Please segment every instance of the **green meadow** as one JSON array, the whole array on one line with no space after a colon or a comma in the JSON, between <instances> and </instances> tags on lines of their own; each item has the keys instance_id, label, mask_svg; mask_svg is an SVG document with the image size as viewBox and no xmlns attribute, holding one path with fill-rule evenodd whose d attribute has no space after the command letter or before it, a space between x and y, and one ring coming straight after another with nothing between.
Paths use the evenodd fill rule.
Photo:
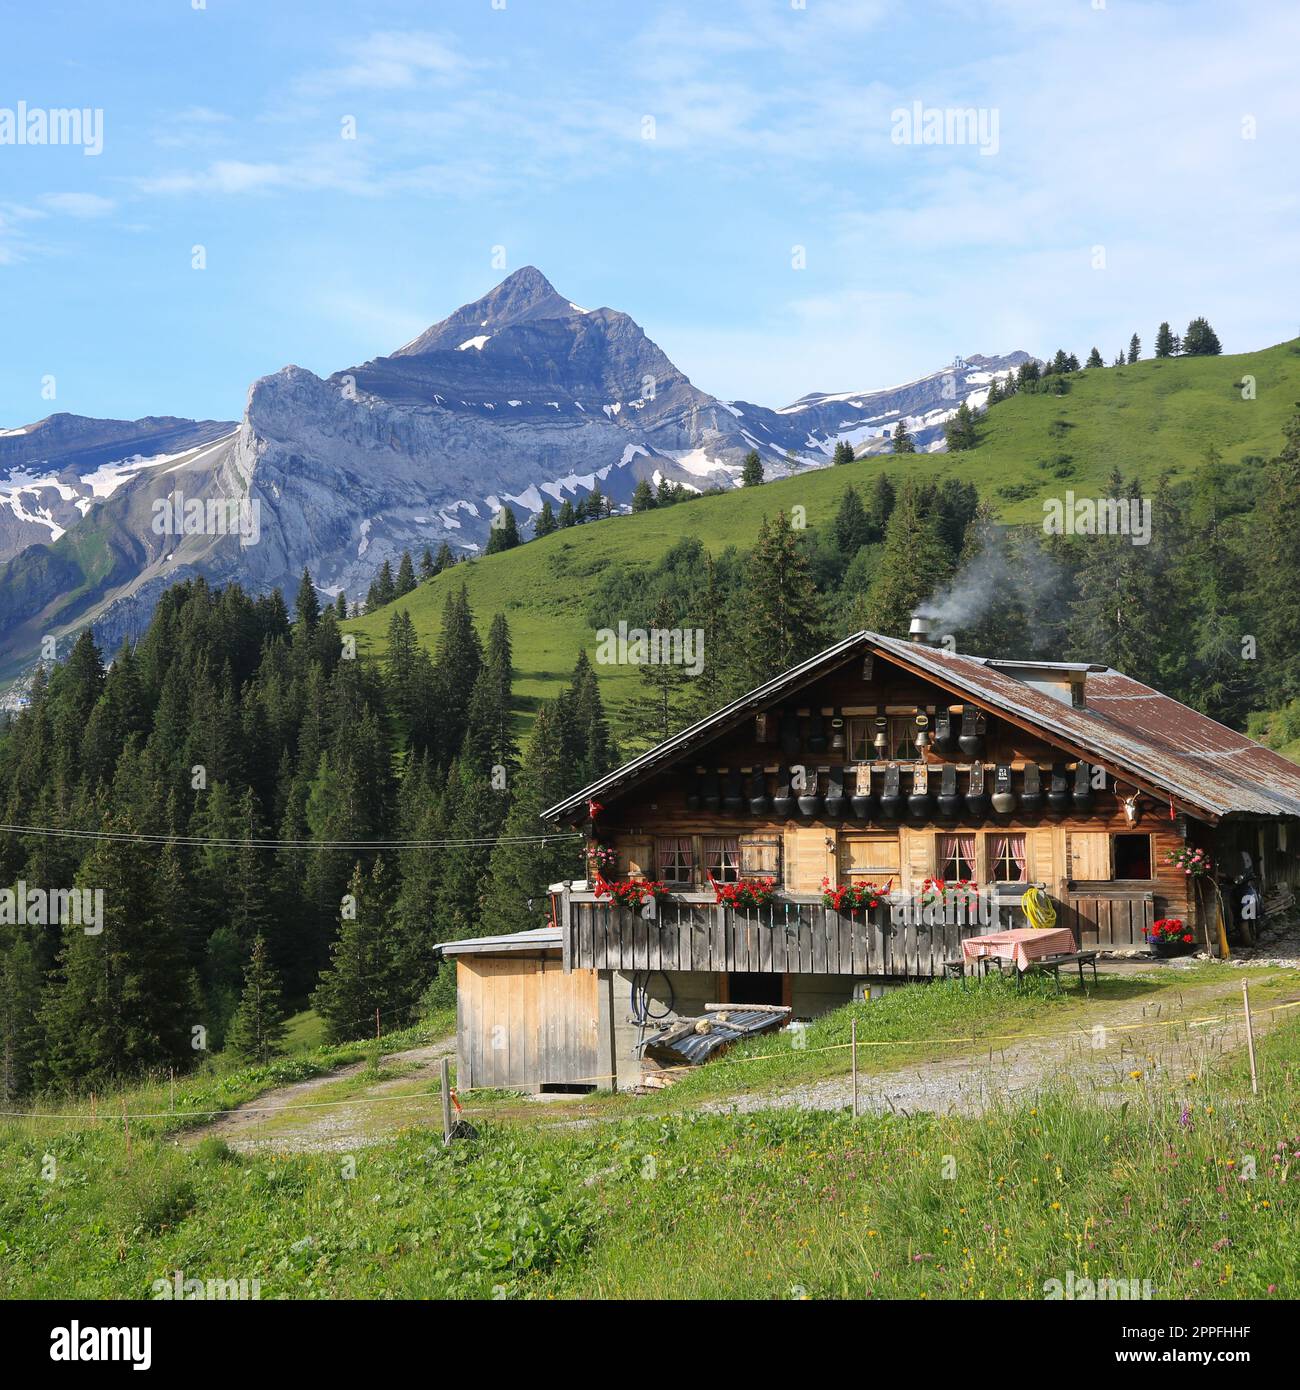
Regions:
<instances>
[{"instance_id":1,"label":"green meadow","mask_svg":"<svg viewBox=\"0 0 1300 1390\"><path fill-rule=\"evenodd\" d=\"M1229 463L1272 456L1280 446L1283 428L1300 398L1300 339L1246 355L1153 360L1074 374L1067 395L1022 394L998 404L980 419L978 448L958 454L879 455L765 484L563 530L504 553L477 558L433 579L403 599L425 644L436 644L448 586L464 584L482 633L498 611L510 621L516 663L516 713L522 725L539 702L553 699L566 683L580 649L593 653L596 639L588 610L593 586L611 565L651 566L682 538L697 538L712 553L752 546L763 516L802 506L808 527L828 526L844 491L850 484L865 493L878 473L938 480L954 474L972 482L1005 522L1039 522L1048 497L1107 495L1106 481L1114 467L1153 486L1160 476L1187 477L1200 467L1211 446ZM637 692L638 674L629 666L597 665L603 693L617 723L619 710ZM347 622L363 654L382 655L391 608ZM1244 400L1240 382L1253 377L1255 399Z\"/></svg>"},{"instance_id":2,"label":"green meadow","mask_svg":"<svg viewBox=\"0 0 1300 1390\"><path fill-rule=\"evenodd\" d=\"M1262 1093L1252 1097L1245 1058L1231 1051L1204 1071L1163 1077L1136 1065L1107 1100L1057 1084L974 1117L776 1110L749 1114L708 1113L697 1106L700 1093L737 1085L742 1053L714 1071L710 1086L591 1105L527 1106L504 1094L465 1097L477 1137L442 1147L433 1088L427 1116L353 1152L242 1155L215 1138L177 1142L206 1109L232 1105L332 1062L367 1056L369 1044L293 1057L274 1067L178 1081L171 1111L166 1083L111 1096L53 1106L0 1128L0 1296L147 1298L178 1269L186 1279L257 1281L259 1297L650 1298L1046 1298L1058 1280L1132 1279L1156 1298L1294 1298L1300 1289L1300 1106L1300 1017L1290 1010L1259 1044ZM958 1001L955 986L912 986L854 1010L862 1039L904 1039L929 1026L937 1048L981 1050L992 1033L1070 1029L1087 1005L1075 992L1016 991L989 981ZM748 1076L748 1087L826 1076L825 1041L846 1035L850 1009L823 1019L807 1050L788 1049L779 1071ZM1208 967L1141 987L1171 1008L1183 987L1229 977L1227 967ZM1293 972L1252 973L1261 1006L1295 993ZM396 1050L449 1025L446 1016L385 1043Z\"/></svg>"}]
</instances>

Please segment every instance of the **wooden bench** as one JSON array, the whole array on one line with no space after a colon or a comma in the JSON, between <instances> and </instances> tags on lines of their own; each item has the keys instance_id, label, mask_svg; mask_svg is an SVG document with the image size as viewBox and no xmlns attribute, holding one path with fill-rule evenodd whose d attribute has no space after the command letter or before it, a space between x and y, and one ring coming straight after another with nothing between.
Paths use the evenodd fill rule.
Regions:
<instances>
[{"instance_id":1,"label":"wooden bench","mask_svg":"<svg viewBox=\"0 0 1300 1390\"><path fill-rule=\"evenodd\" d=\"M1098 951L1088 950L1049 956L1031 962L1024 973L1035 972L1052 972L1058 991L1060 987L1060 970L1062 966L1077 965L1081 986L1087 988L1084 973L1085 966L1090 966L1092 970L1094 987L1097 983L1097 969L1096 962Z\"/></svg>"}]
</instances>

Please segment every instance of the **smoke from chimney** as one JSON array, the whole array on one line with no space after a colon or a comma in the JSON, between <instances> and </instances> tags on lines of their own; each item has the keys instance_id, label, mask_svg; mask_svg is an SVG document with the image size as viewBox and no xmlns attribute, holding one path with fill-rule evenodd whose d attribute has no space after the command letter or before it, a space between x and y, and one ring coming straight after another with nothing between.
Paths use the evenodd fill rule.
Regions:
<instances>
[{"instance_id":1,"label":"smoke from chimney","mask_svg":"<svg viewBox=\"0 0 1300 1390\"><path fill-rule=\"evenodd\" d=\"M1013 644L1014 650L998 654L1030 659L1038 654L1038 646L1056 623L1068 616L1069 576L1064 567L1041 549L1036 536L1027 530L1021 536L989 522L978 533L980 548L944 589L917 607L912 632L918 619L929 623L925 640L939 642L948 634L959 638L1002 608L1021 639Z\"/></svg>"}]
</instances>

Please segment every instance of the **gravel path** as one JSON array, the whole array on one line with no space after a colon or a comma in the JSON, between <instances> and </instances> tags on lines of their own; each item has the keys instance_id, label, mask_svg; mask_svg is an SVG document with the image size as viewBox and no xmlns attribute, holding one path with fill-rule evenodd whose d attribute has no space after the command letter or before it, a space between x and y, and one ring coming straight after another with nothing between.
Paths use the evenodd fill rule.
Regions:
<instances>
[{"instance_id":1,"label":"gravel path","mask_svg":"<svg viewBox=\"0 0 1300 1390\"><path fill-rule=\"evenodd\" d=\"M380 1098L437 1082L442 1057L454 1054L455 1037L448 1037L431 1044L385 1055L381 1063L386 1072L398 1067L403 1074L380 1081L332 1105L322 1098L323 1091L367 1070L368 1062L353 1063L325 1075L276 1089L238 1107L207 1126L188 1132L183 1141L190 1144L207 1137L218 1137L240 1152L270 1150L281 1153L347 1151L386 1139L398 1122L439 1113L440 1102L425 1095L387 1102Z\"/></svg>"},{"instance_id":2,"label":"gravel path","mask_svg":"<svg viewBox=\"0 0 1300 1390\"><path fill-rule=\"evenodd\" d=\"M1245 1044L1240 988L1232 981L1190 986L1151 1002L1097 1003L1071 1033L1061 1034L1057 1023L1039 1025L1046 1036L990 1045L986 1049L861 1075L858 1106L864 1112L908 1114L920 1111L976 1115L998 1100L1030 1095L1055 1081L1067 1079L1105 1099L1130 1094L1138 1071L1143 1085L1172 1083L1203 1072L1209 1060ZM214 1135L240 1152L349 1152L383 1140L409 1123L438 1126L437 1079L442 1058L455 1052L453 1036L431 1044L387 1055L382 1062L386 1076L332 1101L327 1090L366 1071L364 1061L267 1093L183 1137L186 1144ZM746 1092L691 1107L709 1113L747 1113L770 1109L840 1110L852 1106L852 1086L849 1077L835 1077L794 1087ZM1262 943L1244 963L1300 965L1300 938L1291 955L1289 938ZM1257 1037L1296 1011L1269 1013L1264 1007L1255 1014ZM594 1116L556 1121L555 1128L586 1127L608 1117ZM1210 1018L1221 1013L1224 1018L1190 1026L1183 1018ZM1124 1025L1147 1025L1123 1032Z\"/></svg>"},{"instance_id":3,"label":"gravel path","mask_svg":"<svg viewBox=\"0 0 1300 1390\"><path fill-rule=\"evenodd\" d=\"M1191 1026L1184 1023L1120 1032L1121 1024L1155 1023L1171 1016L1168 1006L1133 1004L1097 1007L1085 1029L1066 1035L995 1045L984 1053L918 1063L888 1071L862 1074L859 1081L859 1110L907 1114L919 1111L976 1115L996 1101L1031 1094L1057 1080L1069 1080L1106 1098L1120 1095L1138 1070L1146 1085L1202 1073L1208 1059L1246 1044L1240 990L1232 982L1185 989L1172 1005L1176 1013L1201 1018L1219 1013L1228 1015L1225 1021ZM852 1106L852 1080L835 1078L788 1089L756 1092L702 1104L698 1109L719 1113L744 1113L777 1108L836 1110ZM1288 1014L1259 1012L1254 1020L1257 1037ZM1100 1036L1091 1031L1099 1023L1106 1031Z\"/></svg>"}]
</instances>

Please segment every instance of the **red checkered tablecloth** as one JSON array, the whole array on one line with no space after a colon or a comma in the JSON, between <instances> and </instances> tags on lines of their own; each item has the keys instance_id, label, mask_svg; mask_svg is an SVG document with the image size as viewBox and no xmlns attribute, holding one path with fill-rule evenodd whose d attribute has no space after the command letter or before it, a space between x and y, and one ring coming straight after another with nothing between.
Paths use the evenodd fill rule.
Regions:
<instances>
[{"instance_id":1,"label":"red checkered tablecloth","mask_svg":"<svg viewBox=\"0 0 1300 1390\"><path fill-rule=\"evenodd\" d=\"M981 935L965 939L962 943L963 959L973 962L990 956L1013 962L1021 973L1035 960L1052 955L1073 953L1077 949L1072 932L1067 928L1048 929L1020 928Z\"/></svg>"}]
</instances>

